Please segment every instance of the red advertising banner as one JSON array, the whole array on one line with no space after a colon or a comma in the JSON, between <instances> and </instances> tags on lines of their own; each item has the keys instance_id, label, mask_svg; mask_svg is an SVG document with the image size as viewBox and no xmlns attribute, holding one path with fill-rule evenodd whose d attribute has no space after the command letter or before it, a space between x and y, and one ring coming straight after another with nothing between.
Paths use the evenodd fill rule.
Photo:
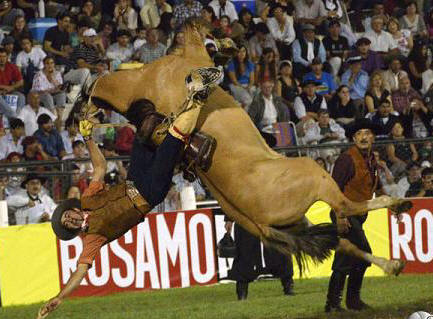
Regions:
<instances>
[{"instance_id":1,"label":"red advertising banner","mask_svg":"<svg viewBox=\"0 0 433 319\"><path fill-rule=\"evenodd\" d=\"M215 247L214 217L212 211L210 209L182 212L149 214L145 221L135 227L119 239L108 244L103 247L81 285L72 296L106 295L115 292L149 289L157 289L212 284L217 282L217 275ZM77 237L69 241L57 241L60 282L62 289L76 268L76 263L82 250L82 239Z\"/></svg>"},{"instance_id":2,"label":"red advertising banner","mask_svg":"<svg viewBox=\"0 0 433 319\"><path fill-rule=\"evenodd\" d=\"M433 273L433 199L429 198L421 199L413 199L413 207L408 213L402 214L402 220L398 224L396 218L389 213L390 254L391 258L409 261L403 272L406 273Z\"/></svg>"}]
</instances>

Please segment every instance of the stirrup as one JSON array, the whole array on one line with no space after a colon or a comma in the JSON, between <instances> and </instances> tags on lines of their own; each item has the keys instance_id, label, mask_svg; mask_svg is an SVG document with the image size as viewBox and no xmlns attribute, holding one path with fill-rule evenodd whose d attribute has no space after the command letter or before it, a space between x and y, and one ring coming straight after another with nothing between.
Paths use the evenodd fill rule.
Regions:
<instances>
[{"instance_id":1,"label":"stirrup","mask_svg":"<svg viewBox=\"0 0 433 319\"><path fill-rule=\"evenodd\" d=\"M185 81L188 91L188 97L192 98L196 97L197 99L202 100L206 99L209 94L209 90L211 86L215 84L222 78L223 74L222 69L215 67L203 67L201 68L195 69L186 76Z\"/></svg>"}]
</instances>

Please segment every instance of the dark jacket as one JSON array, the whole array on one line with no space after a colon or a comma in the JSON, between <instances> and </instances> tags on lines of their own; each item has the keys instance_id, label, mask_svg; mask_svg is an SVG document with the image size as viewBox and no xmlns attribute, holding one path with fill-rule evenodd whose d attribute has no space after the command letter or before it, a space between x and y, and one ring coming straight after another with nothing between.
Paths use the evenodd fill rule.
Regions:
<instances>
[{"instance_id":1,"label":"dark jacket","mask_svg":"<svg viewBox=\"0 0 433 319\"><path fill-rule=\"evenodd\" d=\"M253 101L249 107L248 113L250 117L254 123L258 129L263 118L265 107L265 103L262 93L254 97ZM278 96L272 95L274 105L277 111L277 122L286 122L290 121L290 115L288 107L284 102L282 98Z\"/></svg>"}]
</instances>

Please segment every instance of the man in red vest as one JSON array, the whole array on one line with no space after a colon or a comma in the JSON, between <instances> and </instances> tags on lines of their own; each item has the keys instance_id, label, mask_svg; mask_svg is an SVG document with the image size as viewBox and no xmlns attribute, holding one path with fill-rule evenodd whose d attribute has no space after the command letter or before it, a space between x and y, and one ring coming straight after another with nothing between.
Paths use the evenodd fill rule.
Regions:
<instances>
[{"instance_id":1,"label":"man in red vest","mask_svg":"<svg viewBox=\"0 0 433 319\"><path fill-rule=\"evenodd\" d=\"M340 155L335 164L332 176L346 197L353 201L371 200L375 191L381 188L379 181L377 169L377 165L372 152L372 145L379 128L367 119L360 119L345 132L349 139L353 139L355 145ZM345 254L340 252L336 252L332 268L333 272L330 279L326 304L325 308L325 312L344 311L341 307L342 294L347 276L349 277L348 282L346 300L347 309L360 310L370 307L360 299L360 292L364 275L366 270L371 264L367 262ZM372 253L370 246L363 229L363 224L367 218L367 211L365 215L345 217L344 221L346 225L345 233L341 235L366 253ZM337 218L334 212L331 212L331 219L335 224Z\"/></svg>"},{"instance_id":2,"label":"man in red vest","mask_svg":"<svg viewBox=\"0 0 433 319\"><path fill-rule=\"evenodd\" d=\"M193 71L186 80L190 93L186 109L174 119L161 143L156 148L144 142L138 136L134 141L131 153L130 166L127 181L106 189L104 182L107 167L105 158L92 138L93 123L89 120L79 121L80 132L86 143L94 169L91 182L80 200L74 199L66 200L57 207L52 216L52 227L58 238L64 240L69 240L79 235L83 241L83 250L77 262L77 269L71 276L66 285L59 294L50 300L39 310L38 319L44 318L58 307L66 297L72 293L80 284L102 246L120 237L130 229L144 220L147 214L151 209L164 200L171 186L174 169L182 152L189 143L189 138L195 128L200 111L209 92L209 86L217 82L222 72L217 68L202 68ZM146 125L146 117L142 124Z\"/></svg>"}]
</instances>

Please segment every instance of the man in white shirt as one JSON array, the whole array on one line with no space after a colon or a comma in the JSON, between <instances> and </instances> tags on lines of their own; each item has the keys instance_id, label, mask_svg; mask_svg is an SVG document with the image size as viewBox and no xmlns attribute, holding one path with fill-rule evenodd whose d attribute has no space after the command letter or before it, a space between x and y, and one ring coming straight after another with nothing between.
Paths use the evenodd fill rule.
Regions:
<instances>
[{"instance_id":1,"label":"man in white shirt","mask_svg":"<svg viewBox=\"0 0 433 319\"><path fill-rule=\"evenodd\" d=\"M386 89L388 89L391 93L398 90L399 88L399 82L400 78L404 77L408 77L408 75L406 71L402 70L402 66L401 59L399 56L394 56L390 58L389 62L389 66L388 68L382 75Z\"/></svg>"},{"instance_id":2,"label":"man in white shirt","mask_svg":"<svg viewBox=\"0 0 433 319\"><path fill-rule=\"evenodd\" d=\"M65 122L65 129L60 132L61 138L62 138L66 153L71 155L73 147L72 146L74 141L82 141L84 144L84 140L80 133L78 133L78 123L73 117L69 117Z\"/></svg>"},{"instance_id":3,"label":"man in white shirt","mask_svg":"<svg viewBox=\"0 0 433 319\"><path fill-rule=\"evenodd\" d=\"M291 43L295 40L296 36L295 31L293 26L294 24L293 17L289 16L284 13L283 7L279 6L273 7L273 17L267 18L266 23L272 35L276 42L277 46L279 50L281 59L286 59L290 58L290 48Z\"/></svg>"},{"instance_id":4,"label":"man in white shirt","mask_svg":"<svg viewBox=\"0 0 433 319\"><path fill-rule=\"evenodd\" d=\"M316 26L316 27L322 24L327 18L328 14L322 1L320 0L298 0L295 4L295 10L297 19L297 23L301 25L304 24L310 24Z\"/></svg>"},{"instance_id":5,"label":"man in white shirt","mask_svg":"<svg viewBox=\"0 0 433 319\"><path fill-rule=\"evenodd\" d=\"M148 29L151 28L155 28L159 26L160 20L161 15L166 12L168 13L172 13L172 7L164 0L156 0L154 1L149 1L144 5L140 11L140 16L144 27Z\"/></svg>"},{"instance_id":6,"label":"man in white shirt","mask_svg":"<svg viewBox=\"0 0 433 319\"><path fill-rule=\"evenodd\" d=\"M364 34L364 37L368 38L371 41L370 50L388 55L388 54L393 53L398 53L397 43L396 41L389 32L383 30L384 22L382 16L373 16L371 23L372 30Z\"/></svg>"},{"instance_id":7,"label":"man in white shirt","mask_svg":"<svg viewBox=\"0 0 433 319\"><path fill-rule=\"evenodd\" d=\"M334 119L330 119L328 110L324 109L321 109L317 112L318 116L318 120L308 127L305 134L304 141L309 144L314 143L322 143L343 142L345 139L345 131Z\"/></svg>"},{"instance_id":8,"label":"man in white shirt","mask_svg":"<svg viewBox=\"0 0 433 319\"><path fill-rule=\"evenodd\" d=\"M34 173L30 173L24 181L23 181L21 186L23 189L12 195L7 198L8 207L16 210L16 221L17 225L36 223L49 221L57 205L54 203L53 199L42 190L42 185L46 179Z\"/></svg>"},{"instance_id":9,"label":"man in white shirt","mask_svg":"<svg viewBox=\"0 0 433 319\"><path fill-rule=\"evenodd\" d=\"M37 47L33 47L32 40L28 37L24 37L20 40L22 51L19 52L16 59L16 64L22 72L26 70L30 62L31 62L36 69L42 70L44 66L43 64L43 60L46 56L46 54L41 48Z\"/></svg>"},{"instance_id":10,"label":"man in white shirt","mask_svg":"<svg viewBox=\"0 0 433 319\"><path fill-rule=\"evenodd\" d=\"M133 46L130 42L130 33L126 30L119 30L117 36L117 42L116 42L109 46L106 53L106 57L110 60L114 60L120 63L128 62L132 59L134 52Z\"/></svg>"},{"instance_id":11,"label":"man in white shirt","mask_svg":"<svg viewBox=\"0 0 433 319\"><path fill-rule=\"evenodd\" d=\"M318 116L317 114L320 109L327 109L327 105L326 101L324 97L316 93L316 86L319 84L313 80L305 80L302 84L302 93L295 98L294 104L294 108L296 116L301 122L305 122L309 120L317 120Z\"/></svg>"},{"instance_id":12,"label":"man in white shirt","mask_svg":"<svg viewBox=\"0 0 433 319\"><path fill-rule=\"evenodd\" d=\"M10 153L15 152L22 154L23 152L23 147L21 143L23 139L25 134L24 123L23 121L17 118L12 118L10 121L10 132L0 139L0 160L5 159Z\"/></svg>"},{"instance_id":13,"label":"man in white shirt","mask_svg":"<svg viewBox=\"0 0 433 319\"><path fill-rule=\"evenodd\" d=\"M29 136L33 135L35 131L39 128L37 123L37 119L40 115L44 114L48 114L51 118L53 122L56 120L57 116L50 111L46 108L40 106L40 98L38 92L30 91L27 97L28 104L23 107L19 112L17 117L23 121L25 126L25 135Z\"/></svg>"},{"instance_id":14,"label":"man in white shirt","mask_svg":"<svg viewBox=\"0 0 433 319\"><path fill-rule=\"evenodd\" d=\"M237 12L234 5L231 1L227 0L212 0L209 4L209 6L213 8L215 14L218 19L222 16L227 15L230 19L231 24L235 21L239 20Z\"/></svg>"}]
</instances>

